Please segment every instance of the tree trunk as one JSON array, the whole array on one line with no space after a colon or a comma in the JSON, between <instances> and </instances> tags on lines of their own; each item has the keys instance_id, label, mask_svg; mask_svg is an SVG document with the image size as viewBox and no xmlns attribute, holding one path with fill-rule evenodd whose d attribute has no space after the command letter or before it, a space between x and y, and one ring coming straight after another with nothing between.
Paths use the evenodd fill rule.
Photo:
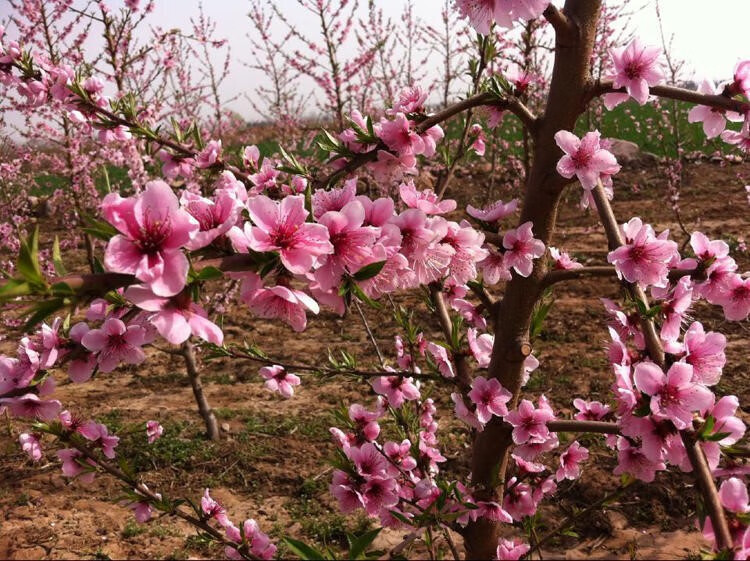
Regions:
<instances>
[{"instance_id":1,"label":"tree trunk","mask_svg":"<svg viewBox=\"0 0 750 561\"><path fill-rule=\"evenodd\" d=\"M573 130L578 117L585 109L585 91L591 85L590 62L601 4L601 0L567 0L563 12L567 21L556 22L556 39L554 67L546 109L534 132L533 157L527 183L520 223L533 222L534 237L549 245L554 231L559 202L563 189L568 182L556 173L556 165L561 153L553 138L558 130ZM531 276L525 278L515 275L507 285L505 295L493 318L495 339L488 375L497 379L514 395L509 407L518 403L524 362L530 351L528 335L532 314L541 292L541 280L546 273L545 259L537 259ZM472 455L472 481L475 489L475 499L502 502L509 452L512 446L511 427L495 416L474 440ZM490 559L494 557L499 535L500 524L485 519L467 525L465 536L467 559Z\"/></svg>"}]
</instances>

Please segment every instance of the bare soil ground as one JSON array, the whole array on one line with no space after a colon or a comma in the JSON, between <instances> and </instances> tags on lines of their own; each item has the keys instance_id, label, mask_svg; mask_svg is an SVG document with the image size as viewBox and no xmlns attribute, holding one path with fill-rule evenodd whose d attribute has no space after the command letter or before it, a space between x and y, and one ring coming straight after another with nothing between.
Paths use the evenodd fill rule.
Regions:
<instances>
[{"instance_id":1,"label":"bare soil ground","mask_svg":"<svg viewBox=\"0 0 750 561\"><path fill-rule=\"evenodd\" d=\"M327 491L331 472L326 463L333 450L327 428L334 424L329 411L342 404L371 402L370 387L355 380L305 378L295 397L287 401L264 389L255 363L217 360L203 364L204 389L222 425L222 440L207 443L181 359L155 350L143 367L120 370L81 385L65 384L61 375L57 397L70 409L136 435L124 436L119 450L131 456L149 485L173 497L184 495L197 499L207 485L236 521L252 516L275 537L287 535L340 548L346 531L360 531L368 526L367 519L346 519L338 513ZM129 509L118 505L119 484L102 474L88 487L64 479L51 449L39 467L28 461L16 443L23 425L8 420L0 430L0 558L204 558L221 556L221 551L206 544L183 524L163 517L144 525L136 524ZM660 474L653 485L635 484L603 510L581 516L568 533L545 542L544 558L696 558L704 544L693 523L695 507L692 479L679 474ZM606 318L599 297L618 297L618 284L606 279L557 286L554 305L534 350L542 365L525 391L530 395L547 394L562 415L569 413L576 395L608 401L611 378L605 358ZM254 342L270 355L296 362L326 364L328 349L354 352L360 364L375 363L375 355L358 318L343 319L326 312L310 320L306 333L296 334L281 325L256 320L238 305L225 320L227 339ZM682 219L687 228L730 239L750 234L746 195L737 173L750 174L750 164L724 166L703 162L689 164L681 201ZM676 240L684 239L667 204L663 177L657 168L630 166L617 177L614 207L620 222L638 214L659 230L670 227ZM591 439L592 458L578 482L561 484L556 500L545 507L536 532L542 537L570 516L617 488L620 479L610 474L615 464L607 448ZM606 243L595 216L577 209L580 189L571 188L559 220L561 226L554 242L588 264L604 263ZM750 403L750 378L747 371L749 323L725 323L719 310L701 305L692 314L708 327L728 335L728 362L720 390L738 394L741 403ZM440 436L449 460L443 469L462 477L467 471L466 431L453 420L447 391L439 386L432 394L439 406ZM460 205L487 202L469 193L484 191L485 175L463 172L452 186ZM387 311L367 310L381 348L391 356L396 326ZM431 337L439 336L417 293L401 295L395 300L415 310L417 321ZM145 446L143 428L147 419L159 419L167 429L164 437L153 446ZM400 542L400 532L383 532L375 544L383 547ZM744 269L748 268L748 254L736 253ZM505 199L511 196L498 188L494 194Z\"/></svg>"}]
</instances>

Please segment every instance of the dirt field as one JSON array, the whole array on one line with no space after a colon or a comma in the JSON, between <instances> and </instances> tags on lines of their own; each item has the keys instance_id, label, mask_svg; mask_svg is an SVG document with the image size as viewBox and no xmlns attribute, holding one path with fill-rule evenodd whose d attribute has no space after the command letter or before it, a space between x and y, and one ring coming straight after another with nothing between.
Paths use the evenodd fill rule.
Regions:
<instances>
[{"instance_id":1,"label":"dirt field","mask_svg":"<svg viewBox=\"0 0 750 561\"><path fill-rule=\"evenodd\" d=\"M182 494L197 498L208 485L235 521L251 516L276 537L286 535L339 547L346 532L367 527L367 519L347 520L338 514L327 491L330 475L326 462L333 448L328 436L332 409L342 403L370 403L372 393L364 383L342 378L316 380L306 376L294 399L284 400L264 389L255 363L215 361L203 364L204 388L223 428L221 442L209 443L201 438L202 428L181 359L155 350L142 369L123 369L81 385L61 384L57 396L67 407L123 430L137 429L139 438L124 436L119 451L130 451L149 486L175 497ZM39 467L31 464L16 443L21 424L7 421L0 431L0 558L200 558L221 555L181 524L163 517L145 525L135 523L129 509L117 505L119 483L102 475L89 487L64 479L51 449ZM547 541L544 558L696 558L703 543L694 526L693 481L687 476L661 473L653 485L634 484L605 510L582 516L567 535ZM614 281L599 280L556 286L556 300L534 350L542 365L527 388L529 395L547 394L561 415L569 414L573 397L581 395L607 402L612 379L605 360L606 320L599 296L617 297L618 287ZM358 319L342 320L327 312L310 320L308 330L300 336L279 325L255 320L240 307L225 323L228 340L256 342L269 356L286 356L290 362L327 363L327 349L353 352L361 365L373 362L374 352ZM750 175L749 164L726 165L701 162L689 164L681 199L682 218L686 227L731 240L750 233L748 203L739 173ZM668 206L662 174L654 167L628 166L616 179L614 208L620 222L638 214L659 230L669 226L678 243L684 239ZM556 502L545 507L536 532L542 537L565 518L614 490L619 483L609 451L592 439L584 439L593 452L580 481L561 483ZM728 335L727 364L720 390L738 394L741 403L750 404L750 378L747 371L749 324L725 323L719 310L701 305L692 312L708 328ZM606 243L595 216L578 210L579 188L570 188L555 243L588 264L604 264ZM466 472L466 432L453 419L448 394L438 387L432 395L439 405L440 437L449 460L443 469L462 477ZM483 177L465 173L454 180L453 195L461 206L468 202L481 203ZM388 312L366 311L382 349L393 357L394 323ZM438 335L416 293L395 298L417 310L417 320L428 335ZM152 447L144 446L141 431L147 419L159 419L166 427L165 436ZM385 547L401 540L399 532L383 532L376 543ZM737 259L746 270L750 259L735 249Z\"/></svg>"}]
</instances>

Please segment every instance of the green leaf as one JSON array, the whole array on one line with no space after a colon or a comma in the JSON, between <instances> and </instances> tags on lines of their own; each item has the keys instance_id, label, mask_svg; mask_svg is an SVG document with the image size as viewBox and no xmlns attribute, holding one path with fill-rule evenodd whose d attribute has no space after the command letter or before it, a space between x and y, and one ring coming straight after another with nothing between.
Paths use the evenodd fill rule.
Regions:
<instances>
[{"instance_id":1,"label":"green leaf","mask_svg":"<svg viewBox=\"0 0 750 561\"><path fill-rule=\"evenodd\" d=\"M359 559L364 552L372 543L381 531L383 528L376 528L376 529L366 532L362 535L350 541L349 556L350 559Z\"/></svg>"},{"instance_id":2,"label":"green leaf","mask_svg":"<svg viewBox=\"0 0 750 561\"><path fill-rule=\"evenodd\" d=\"M63 298L54 298L52 299L43 301L30 307L29 311L30 315L23 327L24 331L27 331L38 324L57 311L65 307L67 301Z\"/></svg>"},{"instance_id":3,"label":"green leaf","mask_svg":"<svg viewBox=\"0 0 750 561\"><path fill-rule=\"evenodd\" d=\"M194 278L198 281L204 281L215 280L223 277L223 272L216 267L208 266L201 269Z\"/></svg>"},{"instance_id":4,"label":"green leaf","mask_svg":"<svg viewBox=\"0 0 750 561\"><path fill-rule=\"evenodd\" d=\"M363 281L374 277L379 274L385 265L386 261L379 261L377 262L371 263L363 267L353 274L353 278L357 281Z\"/></svg>"},{"instance_id":5,"label":"green leaf","mask_svg":"<svg viewBox=\"0 0 750 561\"><path fill-rule=\"evenodd\" d=\"M399 512L394 510L392 510L388 512L395 518L404 524L408 526L412 526L413 522L405 516Z\"/></svg>"},{"instance_id":6,"label":"green leaf","mask_svg":"<svg viewBox=\"0 0 750 561\"><path fill-rule=\"evenodd\" d=\"M304 560L325 560L326 558L322 553L310 546L298 540L286 536L281 539L289 548L294 553Z\"/></svg>"},{"instance_id":7,"label":"green leaf","mask_svg":"<svg viewBox=\"0 0 750 561\"><path fill-rule=\"evenodd\" d=\"M32 291L31 285L26 281L19 279L9 279L0 286L0 300L13 298L19 296L29 295Z\"/></svg>"},{"instance_id":8,"label":"green leaf","mask_svg":"<svg viewBox=\"0 0 750 561\"><path fill-rule=\"evenodd\" d=\"M90 235L96 238L107 241L119 233L112 225L105 221L97 219L89 215L83 214L80 216L85 225L83 230Z\"/></svg>"},{"instance_id":9,"label":"green leaf","mask_svg":"<svg viewBox=\"0 0 750 561\"><path fill-rule=\"evenodd\" d=\"M351 283L351 293L355 296L361 301L367 305L375 309L380 309L381 305L377 302L373 300L368 296L364 292L356 283Z\"/></svg>"},{"instance_id":10,"label":"green leaf","mask_svg":"<svg viewBox=\"0 0 750 561\"><path fill-rule=\"evenodd\" d=\"M56 235L54 239L52 253L53 262L55 271L57 275L62 276L67 272L62 260L58 236Z\"/></svg>"},{"instance_id":11,"label":"green leaf","mask_svg":"<svg viewBox=\"0 0 750 561\"><path fill-rule=\"evenodd\" d=\"M38 224L26 240L21 240L21 244L17 268L20 275L27 281L32 284L37 284L44 285L45 283L39 263L38 254Z\"/></svg>"}]
</instances>

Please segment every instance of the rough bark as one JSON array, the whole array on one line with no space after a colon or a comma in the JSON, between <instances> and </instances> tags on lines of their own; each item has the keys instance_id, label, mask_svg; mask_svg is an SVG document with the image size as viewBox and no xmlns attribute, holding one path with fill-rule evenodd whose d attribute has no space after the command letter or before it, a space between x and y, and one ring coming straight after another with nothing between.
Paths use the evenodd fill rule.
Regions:
<instances>
[{"instance_id":1,"label":"rough bark","mask_svg":"<svg viewBox=\"0 0 750 561\"><path fill-rule=\"evenodd\" d=\"M199 412L204 421L206 426L207 436L209 440L219 440L219 427L215 416L203 392L200 376L197 365L194 348L190 341L186 341L181 348L181 353L184 358L186 368L191 385L199 410Z\"/></svg>"}]
</instances>

